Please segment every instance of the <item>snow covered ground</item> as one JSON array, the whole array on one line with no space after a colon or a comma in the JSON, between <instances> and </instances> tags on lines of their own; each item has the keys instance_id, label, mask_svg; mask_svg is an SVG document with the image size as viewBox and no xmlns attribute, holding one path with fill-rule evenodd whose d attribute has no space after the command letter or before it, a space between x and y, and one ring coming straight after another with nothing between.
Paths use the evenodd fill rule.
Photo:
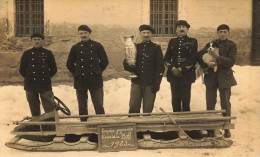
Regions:
<instances>
[{"instance_id":1,"label":"snow covered ground","mask_svg":"<svg viewBox=\"0 0 260 157\"><path fill-rule=\"evenodd\" d=\"M39 156L65 156L77 155L77 157L84 156L133 156L137 157L150 156L170 156L174 157L183 156L191 156L195 157L208 156L219 157L217 156L227 157L231 156L252 157L260 156L260 81L260 67L244 66L235 66L233 69L238 85L232 88L231 105L232 103L232 115L238 118L232 122L235 124L235 129L231 130L233 143L232 147L220 149L168 149L146 150L128 151L101 153L97 151L85 151L77 152L73 151L67 152L28 152L7 148L4 144L14 136L9 133L15 126L11 122L20 120L25 116L30 116L29 106L28 105L25 97L25 93L22 86L6 86L0 87L0 157L7 156L32 157ZM128 113L128 108L130 88L130 81L122 78L107 80L104 84L104 105L106 113L110 114L115 113ZM73 87L62 85L53 88L54 94L60 98L70 109L73 115L77 115L78 113L77 103L75 91ZM164 77L163 79L160 90L157 95L155 105L153 112L160 112L159 107L163 108L167 111L172 111L171 102L171 96L169 84ZM206 110L205 99L205 87L199 78L192 86L191 110ZM89 100L89 114L94 114L94 109L91 100ZM220 109L220 105L218 100L217 109Z\"/></svg>"}]
</instances>

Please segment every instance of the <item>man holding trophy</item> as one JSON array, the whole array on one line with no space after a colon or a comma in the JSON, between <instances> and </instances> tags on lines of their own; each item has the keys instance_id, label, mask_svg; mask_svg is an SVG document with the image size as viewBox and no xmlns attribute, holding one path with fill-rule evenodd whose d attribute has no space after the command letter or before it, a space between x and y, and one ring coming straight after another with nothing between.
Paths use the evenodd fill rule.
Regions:
<instances>
[{"instance_id":1,"label":"man holding trophy","mask_svg":"<svg viewBox=\"0 0 260 157\"><path fill-rule=\"evenodd\" d=\"M133 72L138 77L132 77L132 79L129 107L130 105L129 113L140 113L141 103L143 100L143 113L151 113L153 109L156 95L156 92L159 91L160 85L162 78L164 70L164 64L162 51L160 46L152 42L151 40L154 30L151 26L147 25L142 25L139 27L140 35L143 42L136 44L136 60L135 65L129 63L128 57L129 51L126 46L126 60L123 61L124 69L130 72ZM134 50L131 51L134 52Z\"/></svg>"}]
</instances>

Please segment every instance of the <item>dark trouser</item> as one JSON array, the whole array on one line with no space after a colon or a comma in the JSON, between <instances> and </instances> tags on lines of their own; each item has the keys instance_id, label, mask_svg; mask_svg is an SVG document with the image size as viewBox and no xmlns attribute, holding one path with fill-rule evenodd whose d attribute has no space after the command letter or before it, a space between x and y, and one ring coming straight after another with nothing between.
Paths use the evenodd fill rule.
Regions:
<instances>
[{"instance_id":1,"label":"dark trouser","mask_svg":"<svg viewBox=\"0 0 260 157\"><path fill-rule=\"evenodd\" d=\"M190 111L190 106L191 88L191 83L175 82L177 83L171 83L171 87L172 101L173 112Z\"/></svg>"},{"instance_id":2,"label":"dark trouser","mask_svg":"<svg viewBox=\"0 0 260 157\"><path fill-rule=\"evenodd\" d=\"M222 88L224 89L219 89L220 97L221 108L222 110L226 110L226 113L223 113L223 116L230 116L231 114L231 105L230 100L231 92L231 88ZM206 96L207 110L215 110L215 106L217 101L217 91L218 87L216 86L212 87L206 87Z\"/></svg>"},{"instance_id":3,"label":"dark trouser","mask_svg":"<svg viewBox=\"0 0 260 157\"><path fill-rule=\"evenodd\" d=\"M224 89L219 89L220 97L221 108L222 110L226 110L226 113L223 113L223 116L230 116L231 114L231 105L230 100L231 92L231 88L222 88ZM206 96L207 110L215 110L215 106L217 101L217 92L218 86L217 84L212 87L206 87ZM214 131L212 130L208 130L208 132L209 134L213 134ZM230 130L225 130L225 132L228 131ZM213 135L209 135L211 136Z\"/></svg>"},{"instance_id":4,"label":"dark trouser","mask_svg":"<svg viewBox=\"0 0 260 157\"><path fill-rule=\"evenodd\" d=\"M54 110L55 106L52 99L53 93L51 90L46 92L41 93L29 91L26 91L26 97L29 104L30 109L32 116L39 116L41 114L40 107L40 103L39 96L40 96L42 104L43 107L45 112L50 112Z\"/></svg>"},{"instance_id":5,"label":"dark trouser","mask_svg":"<svg viewBox=\"0 0 260 157\"><path fill-rule=\"evenodd\" d=\"M153 93L151 90L151 86L145 86L139 85L135 83L132 83L131 85L130 100L129 104L130 110L129 108L129 113L140 113L141 103L143 100L143 113L151 113L153 109L154 105L155 97L156 97L156 93Z\"/></svg>"},{"instance_id":6,"label":"dark trouser","mask_svg":"<svg viewBox=\"0 0 260 157\"><path fill-rule=\"evenodd\" d=\"M97 89L89 89L91 97L94 107L96 114L105 114L104 108L103 105L103 100L104 94L103 87L101 87ZM77 89L76 91L78 103L79 113L79 115L88 115L88 89L84 90L81 90ZM81 121L87 121L87 118L80 118Z\"/></svg>"}]
</instances>

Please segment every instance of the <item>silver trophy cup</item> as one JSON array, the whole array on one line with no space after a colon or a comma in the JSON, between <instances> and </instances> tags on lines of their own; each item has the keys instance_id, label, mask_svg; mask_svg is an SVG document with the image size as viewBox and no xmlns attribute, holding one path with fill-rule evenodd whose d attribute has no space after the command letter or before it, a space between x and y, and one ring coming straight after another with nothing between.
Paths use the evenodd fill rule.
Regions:
<instances>
[{"instance_id":1,"label":"silver trophy cup","mask_svg":"<svg viewBox=\"0 0 260 157\"><path fill-rule=\"evenodd\" d=\"M125 58L128 65L134 65L135 67L136 63L136 57L137 53L135 45L133 40L134 38L134 36L132 35L123 35L125 36L121 36L121 39L124 44L125 48ZM132 73L131 72L130 78L135 78L138 76L136 75Z\"/></svg>"}]
</instances>

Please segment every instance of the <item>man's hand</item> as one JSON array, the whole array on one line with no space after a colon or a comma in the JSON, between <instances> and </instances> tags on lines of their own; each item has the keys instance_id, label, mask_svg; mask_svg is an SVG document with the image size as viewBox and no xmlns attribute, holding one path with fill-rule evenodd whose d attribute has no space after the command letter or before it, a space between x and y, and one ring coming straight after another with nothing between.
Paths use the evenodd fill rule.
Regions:
<instances>
[{"instance_id":1,"label":"man's hand","mask_svg":"<svg viewBox=\"0 0 260 157\"><path fill-rule=\"evenodd\" d=\"M208 50L208 53L212 55L213 57L218 58L219 57L219 53L216 51L212 50Z\"/></svg>"},{"instance_id":2,"label":"man's hand","mask_svg":"<svg viewBox=\"0 0 260 157\"><path fill-rule=\"evenodd\" d=\"M158 92L160 88L160 85L158 84L153 84L151 87L151 91L154 93Z\"/></svg>"},{"instance_id":3,"label":"man's hand","mask_svg":"<svg viewBox=\"0 0 260 157\"><path fill-rule=\"evenodd\" d=\"M129 65L126 61L125 59L123 62L124 71L125 70L131 72L135 73L134 72L136 71L137 67L134 65Z\"/></svg>"},{"instance_id":4,"label":"man's hand","mask_svg":"<svg viewBox=\"0 0 260 157\"><path fill-rule=\"evenodd\" d=\"M178 77L184 76L182 74L182 73L179 68L177 68L173 67L171 71L172 71L173 75L174 75Z\"/></svg>"},{"instance_id":5,"label":"man's hand","mask_svg":"<svg viewBox=\"0 0 260 157\"><path fill-rule=\"evenodd\" d=\"M166 62L163 64L168 68L171 64Z\"/></svg>"},{"instance_id":6,"label":"man's hand","mask_svg":"<svg viewBox=\"0 0 260 157\"><path fill-rule=\"evenodd\" d=\"M216 64L215 62L209 62L205 63L210 67L213 68L217 65Z\"/></svg>"}]
</instances>

